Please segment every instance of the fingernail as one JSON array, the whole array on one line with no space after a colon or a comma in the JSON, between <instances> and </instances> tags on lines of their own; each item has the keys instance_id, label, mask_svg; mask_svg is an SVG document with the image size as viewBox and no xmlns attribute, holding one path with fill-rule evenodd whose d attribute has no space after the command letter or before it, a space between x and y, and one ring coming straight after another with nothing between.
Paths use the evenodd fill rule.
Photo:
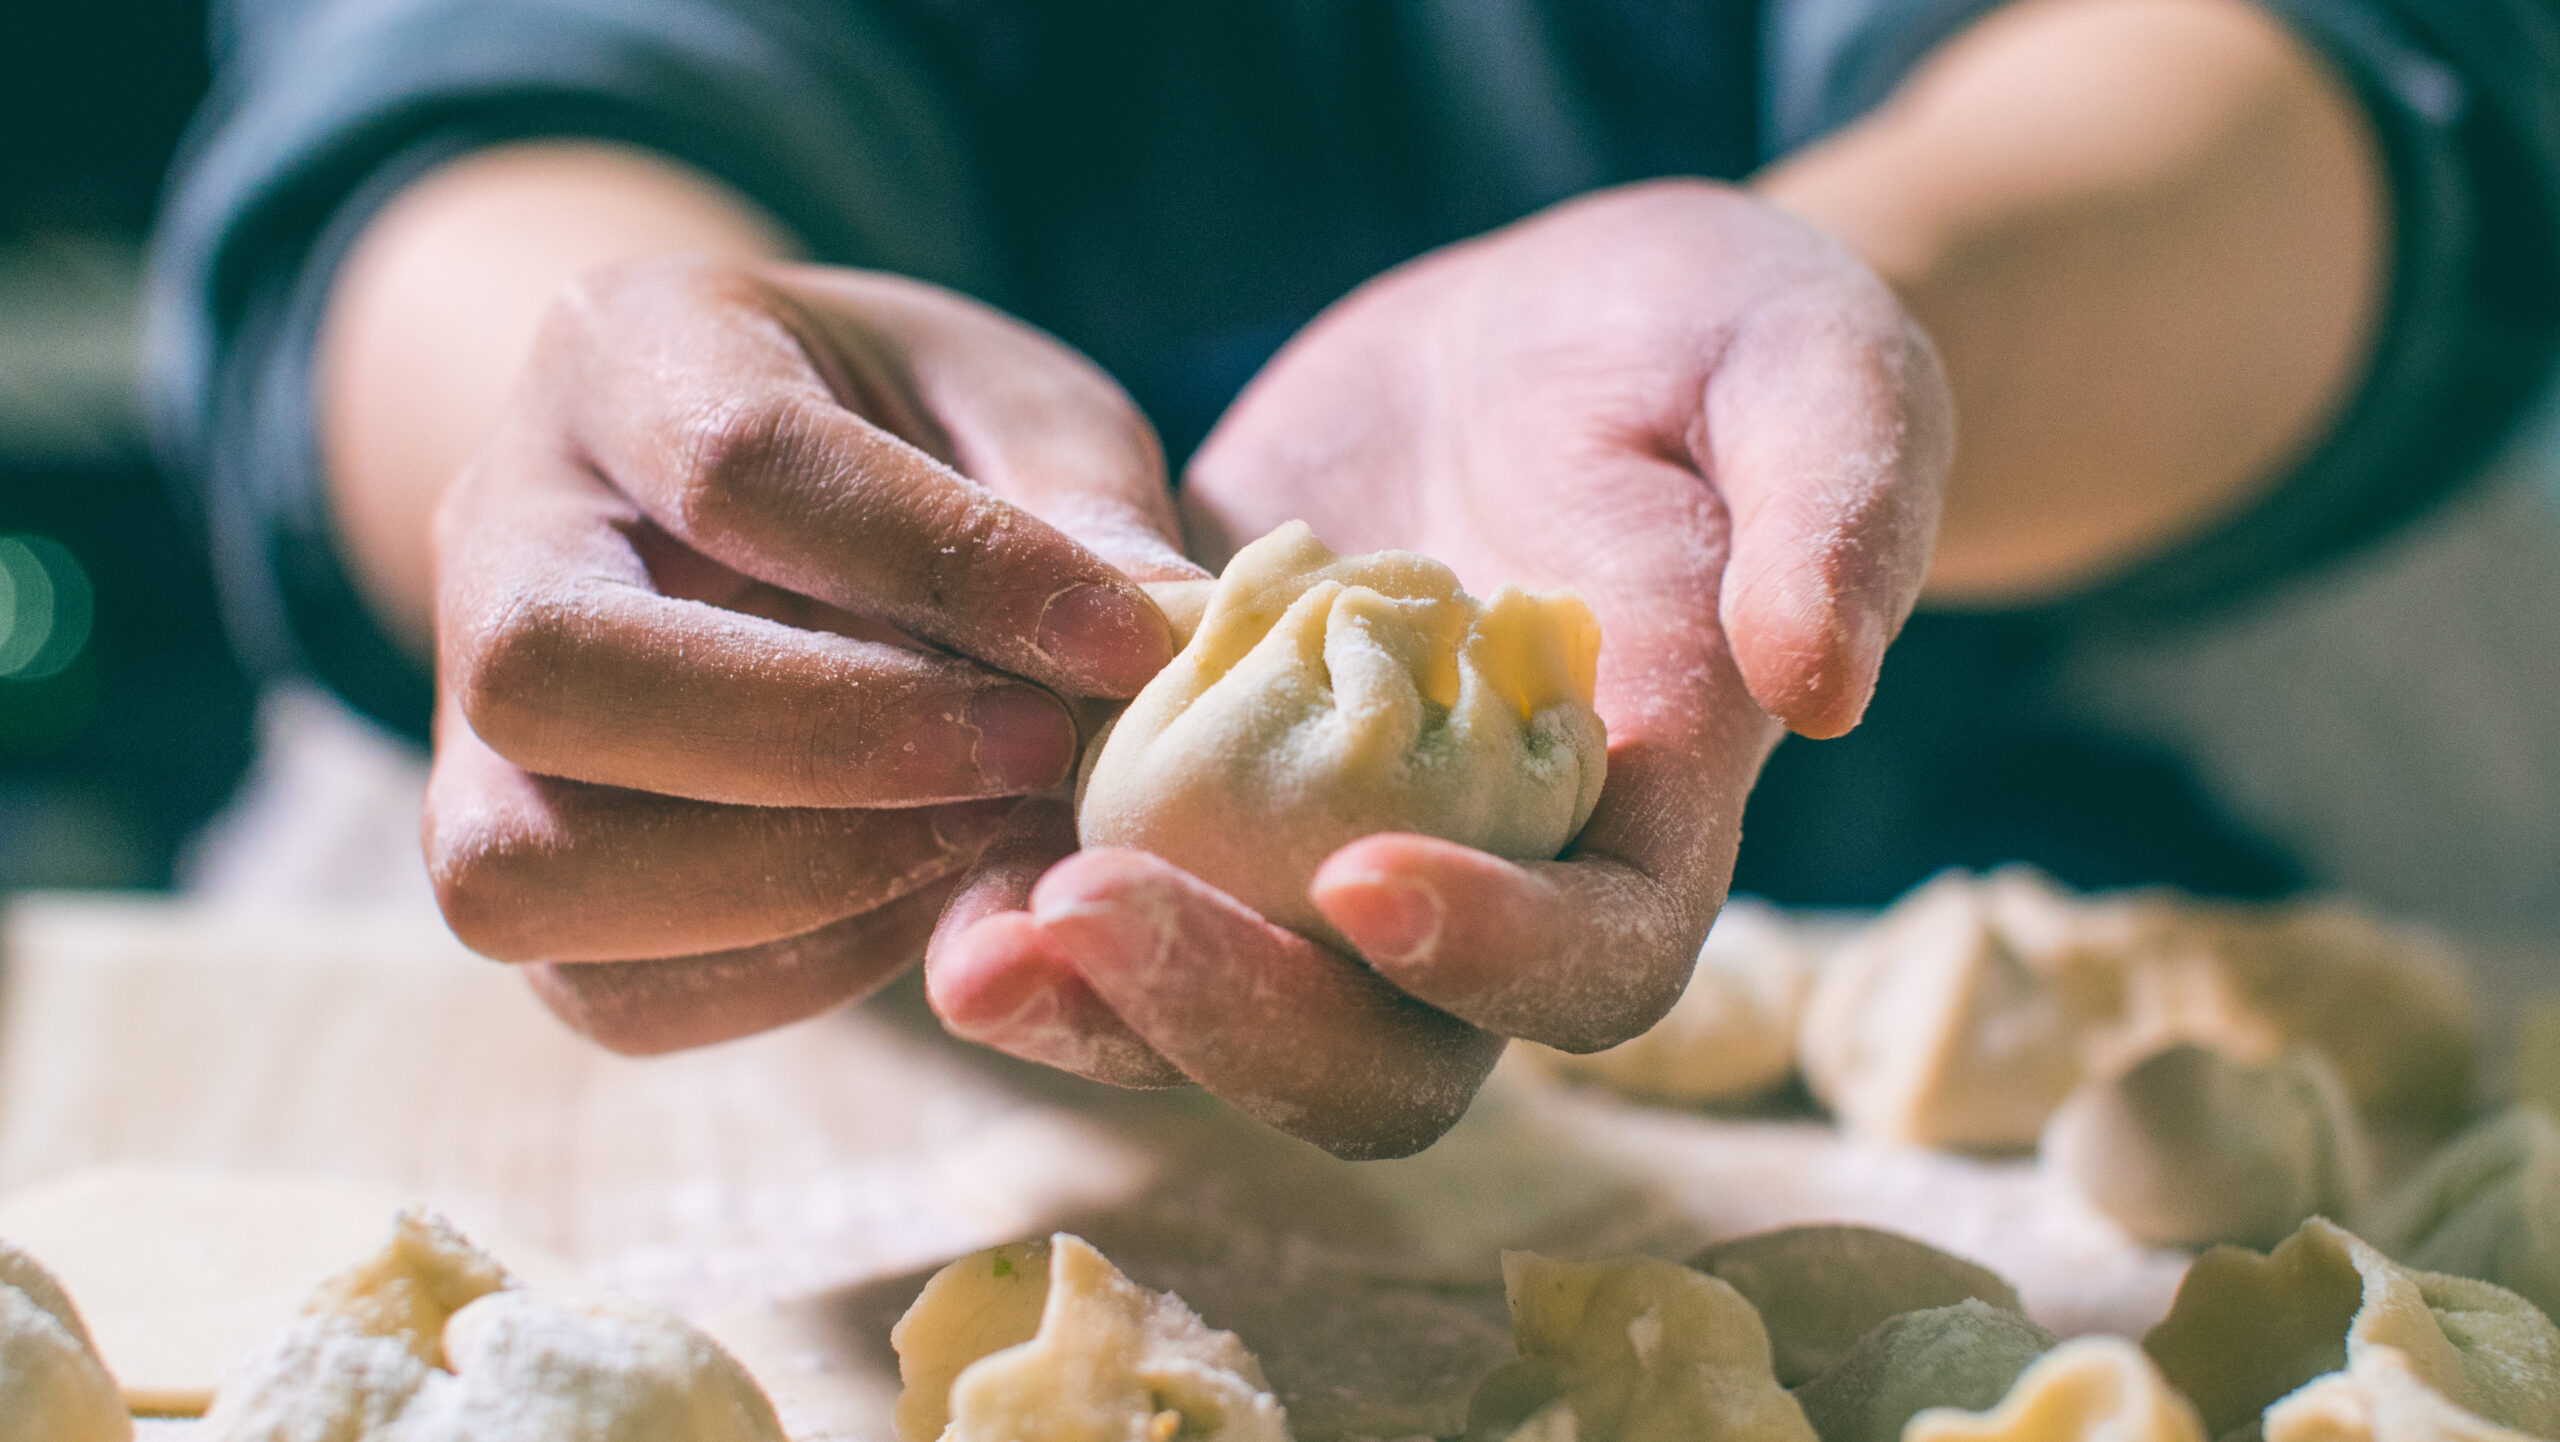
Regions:
<instances>
[{"instance_id":1,"label":"fingernail","mask_svg":"<svg viewBox=\"0 0 2560 1442\"><path fill-rule=\"evenodd\" d=\"M1407 965L1427 961L1438 942L1445 919L1445 906L1433 890L1417 883L1381 878L1334 888L1328 898L1331 917L1372 962L1382 965Z\"/></svg>"},{"instance_id":2,"label":"fingernail","mask_svg":"<svg viewBox=\"0 0 2560 1442\"><path fill-rule=\"evenodd\" d=\"M1037 627L1036 644L1046 656L1091 675L1099 682L1132 692L1150 678L1171 652L1170 632L1163 617L1151 604L1106 585L1084 584L1059 592L1046 602Z\"/></svg>"},{"instance_id":3,"label":"fingernail","mask_svg":"<svg viewBox=\"0 0 2560 1442\"><path fill-rule=\"evenodd\" d=\"M968 703L964 722L975 734L971 757L980 774L1006 791L1029 792L1042 790L1063 778L1073 761L1077 742L1074 727L1064 706L1045 692L1028 686L1009 686L984 691Z\"/></svg>"},{"instance_id":4,"label":"fingernail","mask_svg":"<svg viewBox=\"0 0 2560 1442\"><path fill-rule=\"evenodd\" d=\"M936 839L947 853L975 852L990 844L1010 823L1016 802L997 802L941 807L931 813L931 825Z\"/></svg>"}]
</instances>

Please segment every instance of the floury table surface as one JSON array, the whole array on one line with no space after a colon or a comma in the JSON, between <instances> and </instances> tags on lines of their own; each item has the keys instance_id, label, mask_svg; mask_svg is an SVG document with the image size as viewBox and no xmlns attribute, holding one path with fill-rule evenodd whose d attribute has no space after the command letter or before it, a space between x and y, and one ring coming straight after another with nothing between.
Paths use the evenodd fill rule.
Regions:
<instances>
[{"instance_id":1,"label":"floury table surface","mask_svg":"<svg viewBox=\"0 0 2560 1442\"><path fill-rule=\"evenodd\" d=\"M564 1258L595 1288L634 1292L708 1321L757 1367L799 1439L886 1439L895 1376L885 1332L932 1267L979 1247L1063 1228L1087 1236L1143 1283L1170 1287L1258 1351L1305 1439L1446 1415L1508 1349L1497 1266L1501 1248L1685 1255L1708 1240L1802 1221L1851 1220L1907 1232L2002 1271L2054 1332L2141 1332L2165 1310L2185 1258L2138 1248L2026 1160L1986 1160L1858 1145L1807 1115L1719 1117L1630 1106L1506 1063L1467 1120L1437 1147L1404 1162L1346 1164L1254 1125L1198 1092L1120 1093L1010 1061L943 1036L914 987L766 1036L651 1061L610 1056L562 1030L512 974L463 951L431 916L405 909L218 909L174 902L34 896L8 911L0 975L0 1192L98 1165L125 1163L338 1179L439 1206ZM185 1437L186 1425L152 1424L144 1437Z\"/></svg>"}]
</instances>

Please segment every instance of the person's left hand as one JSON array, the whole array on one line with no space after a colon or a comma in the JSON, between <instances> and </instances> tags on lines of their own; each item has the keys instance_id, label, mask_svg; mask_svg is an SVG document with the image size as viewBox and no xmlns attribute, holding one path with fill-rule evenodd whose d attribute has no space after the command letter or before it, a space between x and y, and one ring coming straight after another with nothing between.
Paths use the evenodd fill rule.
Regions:
<instances>
[{"instance_id":1,"label":"person's left hand","mask_svg":"<svg viewBox=\"0 0 2560 1442\"><path fill-rule=\"evenodd\" d=\"M1188 1075L1256 1117L1345 1155L1396 1155L1427 1145L1460 1116L1509 1036L1589 1052L1642 1032L1676 999L1729 884L1746 793L1783 726L1828 737L1854 726L1925 572L1951 449L1951 403L1933 351L1881 280L1823 235L1740 191L1698 182L1661 182L1589 196L1393 271L1334 306L1285 347L1239 399L1191 466L1185 497L1196 549L1222 553L1295 517L1344 553L1398 547L1441 558L1479 595L1503 581L1580 590L1603 625L1597 706L1608 726L1611 768L1597 811L1561 861L1519 864L1421 835L1375 835L1336 851L1313 881L1312 900L1361 953L1354 961L1277 927L1164 860L1136 851L1071 851L1072 821L1057 802L1026 811L946 912L927 958L932 1000L953 1030L1028 1058L1125 1084Z\"/></svg>"}]
</instances>

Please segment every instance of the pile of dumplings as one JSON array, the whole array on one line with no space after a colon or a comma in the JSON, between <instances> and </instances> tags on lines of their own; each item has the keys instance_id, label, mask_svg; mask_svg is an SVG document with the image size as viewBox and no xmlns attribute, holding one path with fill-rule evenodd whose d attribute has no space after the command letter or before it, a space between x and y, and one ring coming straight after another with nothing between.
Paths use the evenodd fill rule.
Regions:
<instances>
[{"instance_id":1,"label":"pile of dumplings","mask_svg":"<svg viewBox=\"0 0 2560 1442\"><path fill-rule=\"evenodd\" d=\"M2478 1022L2458 963L2435 941L2339 903L2263 906L2200 902L2157 891L2079 898L2025 867L1942 875L1832 946L1767 908L1736 903L1708 939L1689 989L1658 1028L1620 1047L1585 1058L1536 1051L1548 1070L1650 1100L1711 1105L1766 1095L1798 1076L1850 1135L1878 1142L1990 1153L2036 1152L2048 1170L2143 1243L2160 1246L2274 1245L2308 1217L2361 1218L2376 1207L2374 1138L2423 1145L2441 1140L2472 1113ZM2512 1151L2523 1122L2498 1133Z\"/></svg>"},{"instance_id":2,"label":"pile of dumplings","mask_svg":"<svg viewBox=\"0 0 2560 1442\"><path fill-rule=\"evenodd\" d=\"M504 1267L430 1212L400 1212L378 1252L320 1283L297 1319L236 1363L191 1436L208 1442L787 1442L775 1412L754 1379L707 1335L668 1311L631 1299L571 1297L523 1287ZM0 1442L130 1442L136 1431L127 1403L68 1295L32 1257L0 1242Z\"/></svg>"},{"instance_id":3,"label":"pile of dumplings","mask_svg":"<svg viewBox=\"0 0 2560 1442\"><path fill-rule=\"evenodd\" d=\"M2024 1316L2013 1289L1985 1269L1895 1234L1844 1226L1797 1227L1726 1242L1682 1263L1646 1255L1579 1261L1512 1251L1502 1266L1517 1356L1481 1378L1456 1437L1468 1442L2202 1442L2255 1435L2267 1442L2511 1442L2560 1436L2560 1330L2528 1300L2488 1283L2408 1268L2332 1224L2313 1219L2266 1254L2224 1247L2198 1259L2167 1318L2140 1342L2098 1335L2060 1343ZM1291 1442L1288 1414L1248 1348L1170 1295L1135 1284L1083 1240L1065 1234L964 1257L934 1276L893 1333L904 1387L894 1417L898 1442Z\"/></svg>"}]
</instances>

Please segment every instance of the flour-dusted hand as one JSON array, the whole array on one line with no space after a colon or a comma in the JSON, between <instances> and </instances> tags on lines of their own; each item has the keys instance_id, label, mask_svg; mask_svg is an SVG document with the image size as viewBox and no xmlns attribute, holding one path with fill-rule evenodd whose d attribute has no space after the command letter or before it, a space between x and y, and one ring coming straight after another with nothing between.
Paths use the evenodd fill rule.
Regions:
<instances>
[{"instance_id":1,"label":"flour-dusted hand","mask_svg":"<svg viewBox=\"0 0 2560 1442\"><path fill-rule=\"evenodd\" d=\"M609 1045L643 1051L720 1039L803 1017L872 989L917 957L953 884L1027 795L1063 781L1077 750L1067 697L1131 695L1172 655L1168 623L1130 578L1198 575L1171 544L1172 516L1153 434L1115 384L1062 345L973 302L919 283L846 270L677 261L630 265L591 276L554 307L508 417L444 502L438 522L437 613L441 706L425 843L446 916L466 943L500 959L544 963L536 982L559 1012Z\"/></svg>"},{"instance_id":2,"label":"flour-dusted hand","mask_svg":"<svg viewBox=\"0 0 2560 1442\"><path fill-rule=\"evenodd\" d=\"M1522 863L1416 834L1375 835L1337 850L1315 876L1308 900L1360 959L1337 957L1156 858L1115 850L1073 856L1041 876L1032 850L967 887L937 938L930 972L937 1004L957 1029L1034 1058L1122 1079L1170 1057L1188 1074L1335 1149L1360 1154L1422 1146L1457 1118L1506 1034L1587 1052L1638 1034L1675 1000L1729 882L1745 795L1783 727L1828 737L1854 725L1925 572L1952 445L1950 400L1933 351L1881 280L1822 234L1739 191L1706 183L1662 182L1591 195L1391 272L1334 306L1291 342L1241 396L1192 465L1185 492L1195 549L1220 553L1296 518L1338 552L1409 549L1447 563L1469 589L1571 587L1589 602L1604 638L1595 699L1609 738L1608 782L1579 838L1560 861Z\"/></svg>"}]
</instances>

